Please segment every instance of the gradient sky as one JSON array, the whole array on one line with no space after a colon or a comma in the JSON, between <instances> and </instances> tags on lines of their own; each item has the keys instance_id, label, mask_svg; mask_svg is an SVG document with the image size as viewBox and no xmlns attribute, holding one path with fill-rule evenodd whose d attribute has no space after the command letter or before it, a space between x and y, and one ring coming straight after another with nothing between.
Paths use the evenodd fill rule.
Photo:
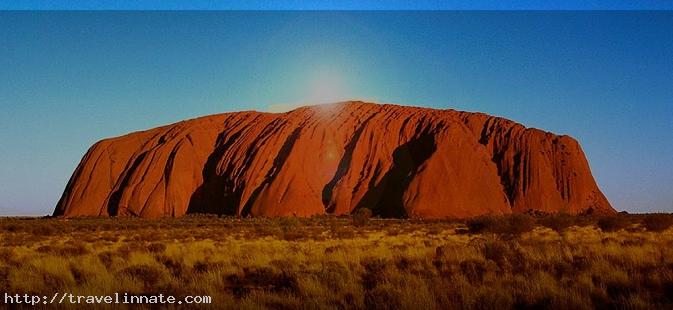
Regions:
<instances>
[{"instance_id":1,"label":"gradient sky","mask_svg":"<svg viewBox=\"0 0 673 310\"><path fill-rule=\"evenodd\" d=\"M33 10L37 9L100 10L191 10L229 10L233 9L242 10L376 10L382 9L391 10L579 10L669 10L673 8L673 1L669 0L500 0L350 0L192 0L188 1L180 0L13 0L0 1L0 9L24 9Z\"/></svg>"},{"instance_id":2,"label":"gradient sky","mask_svg":"<svg viewBox=\"0 0 673 310\"><path fill-rule=\"evenodd\" d=\"M353 99L483 112L512 119L526 125L576 137L582 144L597 182L615 208L632 212L673 211L673 12L619 12L38 12L0 12L0 193L0 215L42 215L51 213L70 175L89 146L97 140L202 115L228 111L284 109L296 104Z\"/></svg>"}]
</instances>

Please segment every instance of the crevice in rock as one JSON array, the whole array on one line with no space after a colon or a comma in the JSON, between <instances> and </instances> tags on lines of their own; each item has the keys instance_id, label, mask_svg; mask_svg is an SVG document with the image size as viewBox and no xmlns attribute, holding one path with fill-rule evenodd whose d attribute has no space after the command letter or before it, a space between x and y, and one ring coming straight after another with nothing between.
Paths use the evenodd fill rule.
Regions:
<instances>
[{"instance_id":1,"label":"crevice in rock","mask_svg":"<svg viewBox=\"0 0 673 310\"><path fill-rule=\"evenodd\" d=\"M203 182L196 189L190 198L186 213L203 213L223 215L234 215L240 202L241 191L233 191L234 186L228 174L217 174L217 168L219 163L225 153L237 140L248 127L247 126L227 137L228 132L220 133L217 139L215 150L209 156L202 171Z\"/></svg>"},{"instance_id":2,"label":"crevice in rock","mask_svg":"<svg viewBox=\"0 0 673 310\"><path fill-rule=\"evenodd\" d=\"M371 208L374 215L389 218L403 218L408 217L404 204L404 193L424 162L431 157L436 150L436 147L434 134L426 132L418 136L419 137L399 146L393 153L393 164L377 185L371 186L357 205L355 209L364 208Z\"/></svg>"},{"instance_id":3,"label":"crevice in rock","mask_svg":"<svg viewBox=\"0 0 673 310\"><path fill-rule=\"evenodd\" d=\"M117 188L109 197L107 207L107 211L110 216L118 215L119 209L119 205L121 198L129 183L131 178L138 167L141 164L147 153L145 152L135 158L132 165L127 169L125 169L126 173L123 178L121 182Z\"/></svg>"},{"instance_id":4,"label":"crevice in rock","mask_svg":"<svg viewBox=\"0 0 673 310\"><path fill-rule=\"evenodd\" d=\"M340 160L333 178L323 187L322 194L322 201L327 213L333 213L336 207L334 204L330 205L331 200L334 188L338 182L346 173L350 167L354 150L361 135L369 121L376 115L372 114L360 124L359 128L355 131L352 137L345 147L344 150L344 154Z\"/></svg>"},{"instance_id":5,"label":"crevice in rock","mask_svg":"<svg viewBox=\"0 0 673 310\"><path fill-rule=\"evenodd\" d=\"M253 192L240 213L241 216L247 216L251 211L252 206L255 201L263 189L273 181L280 171L290 154L295 143L298 139L304 125L299 125L288 137L280 149L272 165L264 179L264 180Z\"/></svg>"}]
</instances>

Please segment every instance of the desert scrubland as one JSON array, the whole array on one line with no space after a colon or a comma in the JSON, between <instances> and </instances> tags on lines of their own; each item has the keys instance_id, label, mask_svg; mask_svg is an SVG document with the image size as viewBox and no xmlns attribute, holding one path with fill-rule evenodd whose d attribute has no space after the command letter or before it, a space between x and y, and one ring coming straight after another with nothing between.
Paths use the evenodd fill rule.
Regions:
<instances>
[{"instance_id":1,"label":"desert scrubland","mask_svg":"<svg viewBox=\"0 0 673 310\"><path fill-rule=\"evenodd\" d=\"M199 307L223 309L493 309L518 308L584 309L588 308L645 309L673 307L673 232L670 215L620 215L608 217L578 216L529 216L485 217L469 220L399 220L369 219L365 213L352 217L274 218L243 219L231 217L189 216L177 219L150 220L113 218L49 219L0 218L0 291L50 295L59 292L98 295L122 292L136 294L209 295L213 303Z\"/></svg>"}]
</instances>

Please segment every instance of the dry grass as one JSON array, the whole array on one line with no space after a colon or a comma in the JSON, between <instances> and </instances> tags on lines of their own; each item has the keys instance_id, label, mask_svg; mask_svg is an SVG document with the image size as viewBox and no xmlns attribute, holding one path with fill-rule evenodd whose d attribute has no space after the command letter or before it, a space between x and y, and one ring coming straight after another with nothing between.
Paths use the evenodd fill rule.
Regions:
<instances>
[{"instance_id":1,"label":"dry grass","mask_svg":"<svg viewBox=\"0 0 673 310\"><path fill-rule=\"evenodd\" d=\"M664 230L668 220L622 215L619 220L562 216L554 223L555 217L539 218L522 217L494 218L465 221L366 220L330 217L266 219L243 219L200 216L177 219L148 220L130 219L0 219L0 292L52 294L56 291L98 295L125 292L136 294L211 295L215 303L205 308L224 309L487 309L526 308L575 309L598 308L652 309L673 307L673 230ZM601 221L605 225L603 231L596 226Z\"/></svg>"}]
</instances>

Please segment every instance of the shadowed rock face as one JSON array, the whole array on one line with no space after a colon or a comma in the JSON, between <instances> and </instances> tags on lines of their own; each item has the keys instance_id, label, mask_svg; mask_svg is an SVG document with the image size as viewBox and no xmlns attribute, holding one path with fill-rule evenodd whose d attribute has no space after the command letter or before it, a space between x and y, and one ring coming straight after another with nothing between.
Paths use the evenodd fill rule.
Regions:
<instances>
[{"instance_id":1,"label":"shadowed rock face","mask_svg":"<svg viewBox=\"0 0 673 310\"><path fill-rule=\"evenodd\" d=\"M370 208L380 216L425 218L462 217L530 211L579 213L589 210L601 213L614 212L592 177L587 161L578 143L572 138L525 127L509 120L478 113L353 102L299 108L283 114L243 112L212 115L97 142L86 154L72 176L53 215L76 216L106 216L175 217L190 213L207 213L248 216L307 216L317 214L345 214L362 207Z\"/></svg>"}]
</instances>

